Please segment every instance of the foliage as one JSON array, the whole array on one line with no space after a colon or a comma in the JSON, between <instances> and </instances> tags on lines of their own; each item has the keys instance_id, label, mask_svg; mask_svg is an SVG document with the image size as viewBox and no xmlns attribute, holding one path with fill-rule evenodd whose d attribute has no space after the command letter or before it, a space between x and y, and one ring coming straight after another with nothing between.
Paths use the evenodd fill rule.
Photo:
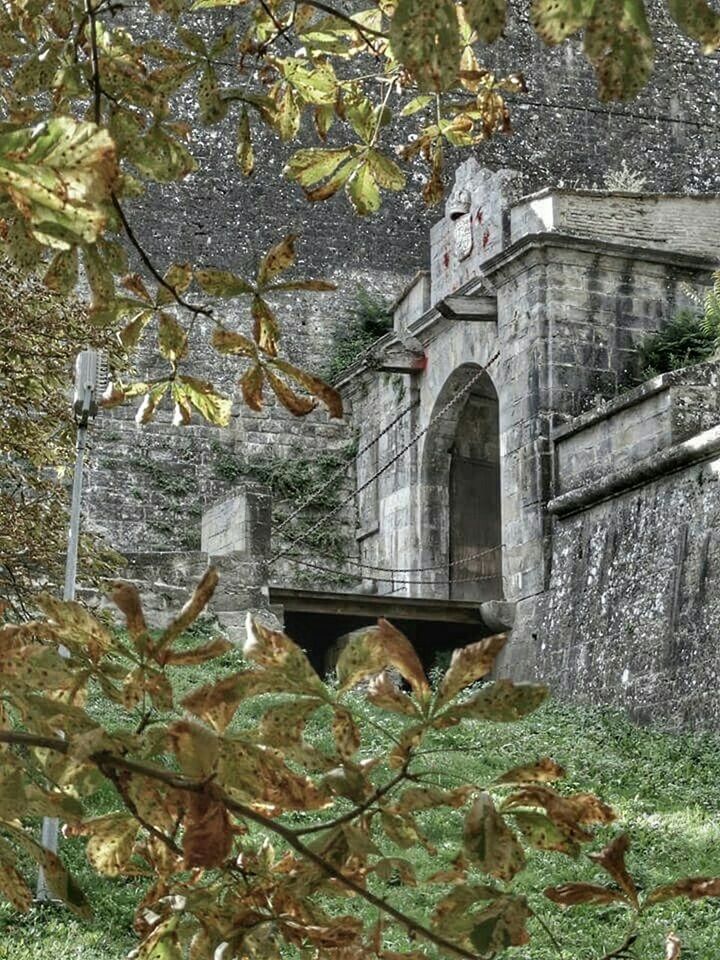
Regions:
<instances>
[{"instance_id":1,"label":"foliage","mask_svg":"<svg viewBox=\"0 0 720 960\"><path fill-rule=\"evenodd\" d=\"M640 344L641 376L643 380L708 359L716 353L720 344L720 279L716 279L714 287L706 295L704 301L706 311L703 315L689 309L681 310L657 332L646 336Z\"/></svg>"},{"instance_id":2,"label":"foliage","mask_svg":"<svg viewBox=\"0 0 720 960\"><path fill-rule=\"evenodd\" d=\"M645 187L648 179L637 170L632 168L628 164L626 159L623 159L620 167L614 170L609 171L604 179L604 185L607 190L623 192L641 192Z\"/></svg>"},{"instance_id":3,"label":"foliage","mask_svg":"<svg viewBox=\"0 0 720 960\"><path fill-rule=\"evenodd\" d=\"M435 786L487 781L528 756L554 755L568 771L564 790L578 792L595 785L618 813L618 823L632 835L634 864L646 889L665 883L669 863L677 870L714 874L720 863L720 826L717 821L716 783L720 773L720 739L714 734L666 733L638 727L619 711L547 702L539 710L515 724L467 723L444 736L440 753L424 755L428 775ZM61 855L84 889L92 891L93 918L83 921L61 907L35 905L31 911L21 915L8 904L0 903L0 959L5 960L36 960L50 952L72 956L74 960L121 960L136 943L131 926L134 909L152 880L97 876L87 862L83 837L62 839ZM659 905L648 915L634 950L637 958L662 958L661 944L668 930L675 930L683 941L683 957L712 960L716 947L715 930L720 919L720 901L679 900ZM623 921L621 909L564 911L547 901L547 924L563 927L562 940L573 944L575 956L595 960L605 952L604 945L623 938ZM528 893L570 880L595 880L595 865L585 858L575 861L537 851L514 883ZM423 829L431 845L439 850L452 850L464 812L439 809L424 814ZM246 666L238 649L208 663L176 669L188 690ZM402 888L391 878L379 889L419 917L431 907L430 887ZM530 921L532 944L517 953L519 960L558 960L557 951L534 919ZM282 698L270 695L242 702L232 726L252 727L271 703ZM115 789L108 783L86 801L89 815L100 816L115 808ZM306 740L319 749L332 750L332 732L318 716L306 727ZM423 848L412 848L404 854L418 876L429 875L434 868L432 855ZM184 649L208 642L216 635L211 625L199 622L178 642ZM109 720L107 700L92 694L87 704L90 715L104 717L107 727L123 726L123 710ZM363 725L377 719L375 708L358 695L354 705ZM373 907L356 902L355 909L373 919ZM403 934L400 930L389 948L403 950ZM599 830L598 845L602 844L615 825ZM677 784L683 784L680 801Z\"/></svg>"},{"instance_id":4,"label":"foliage","mask_svg":"<svg viewBox=\"0 0 720 960\"><path fill-rule=\"evenodd\" d=\"M323 0L151 0L128 13L113 3L60 0L7 0L0 18L3 123L0 132L0 231L6 255L23 271L41 267L48 287L67 294L82 280L90 287L93 323L117 331L129 350L152 328L166 374L148 382L118 383L108 402L142 398L137 421L147 424L161 403L172 403L177 424L187 424L195 414L221 425L230 417L230 399L186 371L189 337L204 334L195 321L204 317L215 351L239 358L241 395L252 409L259 409L268 389L295 415L305 415L321 402L333 417L341 413L339 396L317 378L282 358L279 304L286 292L332 290L327 281L282 276L295 262L294 236L283 237L261 258L252 278L231 273L224 264L175 262L173 237L167 237L167 263L155 263L144 249L128 213L133 200L154 184L181 183L190 175L202 176L194 132L232 117L237 129L235 152L240 175L249 177L260 158L263 130L291 145L283 173L315 203L344 191L357 214L371 214L380 207L383 192L403 190L408 178L403 163L418 158L428 166L422 193L430 204L440 201L444 188L443 159L448 149L473 147L510 126L508 99L526 88L520 71L499 77L481 65L484 48L504 33L506 0L377 0L350 13ZM530 18L536 32L549 45L582 31L584 51L596 69L602 99L620 99L634 95L649 79L655 48L642 0L530 0ZM703 0L668 0L669 12L680 28L709 53L720 47L720 16ZM233 328L222 308L235 297L247 304L252 324L249 335Z\"/></svg>"},{"instance_id":5,"label":"foliage","mask_svg":"<svg viewBox=\"0 0 720 960\"><path fill-rule=\"evenodd\" d=\"M386 300L362 288L357 289L355 301L350 311L347 326L341 331L334 344L333 353L325 373L326 378L332 382L336 379L363 354L368 350L377 339L385 335L392 327L392 313Z\"/></svg>"},{"instance_id":6,"label":"foliage","mask_svg":"<svg viewBox=\"0 0 720 960\"><path fill-rule=\"evenodd\" d=\"M17 269L6 261L0 264L0 391L0 595L19 613L37 589L37 581L56 582L61 581L67 534L66 490L57 481L74 462L75 431L67 399L67 385L71 380L77 343L93 335L99 344L107 345L107 336L88 329L86 316L79 303L58 297L35 279L21 277ZM107 558L94 548L87 554L87 576L105 571Z\"/></svg>"},{"instance_id":7,"label":"foliage","mask_svg":"<svg viewBox=\"0 0 720 960\"><path fill-rule=\"evenodd\" d=\"M550 904L615 906L629 918L624 941L605 957L622 955L636 941L638 924L668 899L718 897L720 881L710 877L672 879L648 889L636 882L624 863L630 840L621 832L591 856L599 882L571 881L544 889L544 902L517 884L535 850L576 860L601 828L615 821L613 809L592 794L555 788L566 772L549 757L521 761L498 775L498 758L491 755L485 777L438 787L427 760L477 721L504 725L532 714L547 697L542 685L485 680L506 638L490 637L457 651L439 685L433 690L409 641L385 620L351 635L338 660L338 684L323 684L304 654L287 636L250 619L244 655L249 664L188 691L181 678L184 670L228 656L230 645L218 637L190 647L179 640L210 599L218 578L210 568L183 609L159 636L149 634L135 588L116 582L112 596L127 621L127 639L119 636L77 604L39 598L47 619L0 628L3 665L2 785L0 890L17 909L27 910L31 902L20 855L41 863L56 894L81 918L91 906L62 862L39 846L22 819L45 814L62 816L67 837L85 837L88 861L101 875L146 878L149 883L136 911L135 927L141 941L135 957L169 960L296 955L340 960L370 956L423 958L430 947L446 957L491 958L530 941L530 920L555 939L543 916ZM437 851L424 832L426 820L459 812L461 827L452 844ZM390 887L429 889L430 922L387 891ZM104 784L112 784L114 805L98 816L87 817L87 802ZM307 741L306 728L317 721L329 727L332 738L322 749ZM408 857L423 849L433 857L432 873L418 875ZM257 699L259 710L252 726L237 725L238 708ZM410 954L388 946L398 926L415 941ZM114 707L97 714L86 696L95 687ZM346 906L348 895L373 909L370 917ZM407 691L390 681L389 666L403 675ZM362 699L350 692L361 681L366 686ZM61 644L71 651L68 660L58 654Z\"/></svg>"}]
</instances>

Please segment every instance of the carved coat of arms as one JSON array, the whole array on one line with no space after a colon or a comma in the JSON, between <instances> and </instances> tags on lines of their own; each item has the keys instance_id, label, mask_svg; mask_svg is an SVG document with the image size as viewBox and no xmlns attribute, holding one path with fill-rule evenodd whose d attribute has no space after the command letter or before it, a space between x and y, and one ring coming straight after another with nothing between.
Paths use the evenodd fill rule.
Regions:
<instances>
[{"instance_id":1,"label":"carved coat of arms","mask_svg":"<svg viewBox=\"0 0 720 960\"><path fill-rule=\"evenodd\" d=\"M472 202L469 191L463 188L456 188L451 195L446 205L446 214L453 224L453 243L455 256L459 262L466 259L473 250L473 235L471 211Z\"/></svg>"}]
</instances>

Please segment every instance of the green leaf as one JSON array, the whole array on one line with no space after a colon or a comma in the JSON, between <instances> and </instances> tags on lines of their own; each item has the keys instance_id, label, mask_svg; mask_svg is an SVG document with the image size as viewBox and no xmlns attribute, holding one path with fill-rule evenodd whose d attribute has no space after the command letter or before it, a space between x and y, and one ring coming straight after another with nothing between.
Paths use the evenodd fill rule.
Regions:
<instances>
[{"instance_id":1,"label":"green leaf","mask_svg":"<svg viewBox=\"0 0 720 960\"><path fill-rule=\"evenodd\" d=\"M195 278L204 291L212 296L229 298L247 294L253 294L255 290L253 285L231 272L212 268L204 268L195 271Z\"/></svg>"},{"instance_id":2,"label":"green leaf","mask_svg":"<svg viewBox=\"0 0 720 960\"><path fill-rule=\"evenodd\" d=\"M425 94L416 97L407 104L400 112L400 116L410 116L426 108L431 103L433 99L432 95Z\"/></svg>"},{"instance_id":3,"label":"green leaf","mask_svg":"<svg viewBox=\"0 0 720 960\"><path fill-rule=\"evenodd\" d=\"M720 48L720 14L714 10L703 0L669 0L669 10L671 15L681 29L692 38L701 42L704 54L709 54Z\"/></svg>"},{"instance_id":4,"label":"green leaf","mask_svg":"<svg viewBox=\"0 0 720 960\"><path fill-rule=\"evenodd\" d=\"M393 54L415 79L421 91L442 91L452 88L457 81L461 51L460 30L454 0L399 0L392 21L390 31L390 43Z\"/></svg>"},{"instance_id":5,"label":"green leaf","mask_svg":"<svg viewBox=\"0 0 720 960\"><path fill-rule=\"evenodd\" d=\"M198 102L200 118L203 124L211 125L223 120L228 111L229 101L222 98L216 75L213 69L208 66L202 74L198 88Z\"/></svg>"},{"instance_id":6,"label":"green leaf","mask_svg":"<svg viewBox=\"0 0 720 960\"><path fill-rule=\"evenodd\" d=\"M585 27L584 48L597 73L601 100L628 99L636 95L646 84L652 72L654 60L654 43L642 3L637 0L606 0L600 5L596 5Z\"/></svg>"},{"instance_id":7,"label":"green leaf","mask_svg":"<svg viewBox=\"0 0 720 960\"><path fill-rule=\"evenodd\" d=\"M404 189L406 184L406 178L404 173L392 159L375 149L369 149L367 156L367 161L372 174L380 187L396 191Z\"/></svg>"},{"instance_id":8,"label":"green leaf","mask_svg":"<svg viewBox=\"0 0 720 960\"><path fill-rule=\"evenodd\" d=\"M273 118L275 127L283 141L288 141L294 138L299 130L301 113L298 94L288 83L281 83L276 91L275 102L276 111Z\"/></svg>"},{"instance_id":9,"label":"green leaf","mask_svg":"<svg viewBox=\"0 0 720 960\"><path fill-rule=\"evenodd\" d=\"M360 215L365 215L376 212L380 208L381 200L377 182L367 158L357 167L348 180L346 186L346 192L356 212Z\"/></svg>"},{"instance_id":10,"label":"green leaf","mask_svg":"<svg viewBox=\"0 0 720 960\"><path fill-rule=\"evenodd\" d=\"M321 61L314 66L310 62L293 57L283 59L273 59L273 64L277 67L288 82L299 94L306 103L322 105L334 105L337 93L337 81L331 63Z\"/></svg>"},{"instance_id":11,"label":"green leaf","mask_svg":"<svg viewBox=\"0 0 720 960\"><path fill-rule=\"evenodd\" d=\"M189 287L193 277L192 266L188 263L182 264L172 264L168 269L163 278L168 285L173 288L176 294L181 295L185 293ZM175 297L172 292L162 285L159 284L156 299L156 305L162 306L176 302Z\"/></svg>"},{"instance_id":12,"label":"green leaf","mask_svg":"<svg viewBox=\"0 0 720 960\"><path fill-rule=\"evenodd\" d=\"M218 426L227 426L230 421L232 402L230 398L224 397L217 392L212 384L189 376L177 377L176 383L183 389L188 400L207 421Z\"/></svg>"},{"instance_id":13,"label":"green leaf","mask_svg":"<svg viewBox=\"0 0 720 960\"><path fill-rule=\"evenodd\" d=\"M171 314L162 312L159 319L158 334L159 349L162 356L174 364L185 355L188 341L187 333Z\"/></svg>"},{"instance_id":14,"label":"green leaf","mask_svg":"<svg viewBox=\"0 0 720 960\"><path fill-rule=\"evenodd\" d=\"M285 176L298 182L304 189L332 175L339 165L350 157L352 152L348 149L328 150L314 148L296 151L285 166L283 172Z\"/></svg>"},{"instance_id":15,"label":"green leaf","mask_svg":"<svg viewBox=\"0 0 720 960\"><path fill-rule=\"evenodd\" d=\"M470 25L476 32L480 40L485 43L492 43L502 35L505 25L507 10L507 0L464 0L464 8L467 19Z\"/></svg>"},{"instance_id":16,"label":"green leaf","mask_svg":"<svg viewBox=\"0 0 720 960\"><path fill-rule=\"evenodd\" d=\"M482 793L475 801L465 820L463 837L465 854L482 872L502 880L510 880L525 867L525 858L521 845L502 817L495 808L492 799L488 793Z\"/></svg>"},{"instance_id":17,"label":"green leaf","mask_svg":"<svg viewBox=\"0 0 720 960\"><path fill-rule=\"evenodd\" d=\"M107 224L110 195L118 174L115 147L107 131L89 123L79 123L67 117L58 117L30 129L22 129L0 135L0 182L27 221L34 236L40 242L63 250L77 242L92 243L99 237Z\"/></svg>"},{"instance_id":18,"label":"green leaf","mask_svg":"<svg viewBox=\"0 0 720 960\"><path fill-rule=\"evenodd\" d=\"M550 45L559 44L571 35L584 28L595 6L595 0L533 0L531 14L533 26L536 32L544 42Z\"/></svg>"},{"instance_id":19,"label":"green leaf","mask_svg":"<svg viewBox=\"0 0 720 960\"><path fill-rule=\"evenodd\" d=\"M177 140L159 127L155 125L147 135L140 137L126 149L126 155L142 175L159 182L170 182L182 179L198 168L198 164L186 148Z\"/></svg>"},{"instance_id":20,"label":"green leaf","mask_svg":"<svg viewBox=\"0 0 720 960\"><path fill-rule=\"evenodd\" d=\"M236 154L236 160L244 176L250 176L254 169L254 155L249 118L247 108L243 107L238 125L238 134Z\"/></svg>"}]
</instances>

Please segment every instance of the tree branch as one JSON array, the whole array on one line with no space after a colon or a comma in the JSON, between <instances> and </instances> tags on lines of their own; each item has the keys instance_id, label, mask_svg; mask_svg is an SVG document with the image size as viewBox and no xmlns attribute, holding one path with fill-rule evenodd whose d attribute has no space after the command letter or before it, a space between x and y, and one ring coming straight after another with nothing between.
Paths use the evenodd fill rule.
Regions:
<instances>
[{"instance_id":1,"label":"tree branch","mask_svg":"<svg viewBox=\"0 0 720 960\"><path fill-rule=\"evenodd\" d=\"M389 792L397 785L407 777L407 762L400 773L382 787L377 789L370 798L347 813L325 823L318 824L294 830L295 836L305 835L330 829L351 821L361 815L375 803Z\"/></svg>"},{"instance_id":2,"label":"tree branch","mask_svg":"<svg viewBox=\"0 0 720 960\"><path fill-rule=\"evenodd\" d=\"M347 889L399 923L409 932L417 935L463 960L481 960L478 956L437 934L432 930L398 910L385 900L356 883L302 842L293 829L267 817L250 807L231 798L219 787L211 782L189 778L159 767L102 751L88 757L103 773L103 767L107 765L165 783L173 788L190 792L208 794L225 805L226 809L280 837L293 849ZM0 742L51 749L64 754L68 753L68 742L60 738L43 737L19 731L0 730Z\"/></svg>"},{"instance_id":3,"label":"tree branch","mask_svg":"<svg viewBox=\"0 0 720 960\"><path fill-rule=\"evenodd\" d=\"M387 35L383 32L360 23L350 16L323 2L323 0L305 0L306 4L337 18L350 25L365 39L365 34L383 39L387 39Z\"/></svg>"},{"instance_id":4,"label":"tree branch","mask_svg":"<svg viewBox=\"0 0 720 960\"><path fill-rule=\"evenodd\" d=\"M165 280L150 258L138 239L131 226L116 194L112 192L111 196L112 202L125 232L130 242L138 253L142 261L155 280L172 295L178 305L186 309L195 315L202 315L210 319L215 320L212 310L190 303L178 294L175 288Z\"/></svg>"}]
</instances>

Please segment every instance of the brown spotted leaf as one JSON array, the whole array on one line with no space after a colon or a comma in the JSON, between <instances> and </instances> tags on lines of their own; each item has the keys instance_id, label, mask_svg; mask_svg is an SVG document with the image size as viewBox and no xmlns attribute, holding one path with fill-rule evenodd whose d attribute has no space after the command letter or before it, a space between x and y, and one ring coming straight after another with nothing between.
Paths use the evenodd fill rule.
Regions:
<instances>
[{"instance_id":1,"label":"brown spotted leaf","mask_svg":"<svg viewBox=\"0 0 720 960\"><path fill-rule=\"evenodd\" d=\"M273 365L295 381L312 395L318 398L326 407L331 417L336 418L342 417L343 413L342 399L339 392L317 377L297 367L285 360L276 357L272 361Z\"/></svg>"},{"instance_id":2,"label":"brown spotted leaf","mask_svg":"<svg viewBox=\"0 0 720 960\"><path fill-rule=\"evenodd\" d=\"M479 39L484 43L492 43L500 37L504 29L507 12L507 0L465 0L464 8L467 21L477 34Z\"/></svg>"},{"instance_id":3,"label":"brown spotted leaf","mask_svg":"<svg viewBox=\"0 0 720 960\"><path fill-rule=\"evenodd\" d=\"M501 815L496 809L489 793L482 793L475 801L465 820L463 838L465 854L482 872L503 880L510 880L525 867L525 858L521 845Z\"/></svg>"},{"instance_id":4,"label":"brown spotted leaf","mask_svg":"<svg viewBox=\"0 0 720 960\"><path fill-rule=\"evenodd\" d=\"M360 731L351 714L348 710L342 707L335 707L332 722L332 732L338 754L344 760L350 760L357 752L361 743L361 736Z\"/></svg>"},{"instance_id":5,"label":"brown spotted leaf","mask_svg":"<svg viewBox=\"0 0 720 960\"><path fill-rule=\"evenodd\" d=\"M634 881L628 872L625 862L625 857L630 845L628 834L621 834L600 852L589 854L590 858L601 866L612 878L626 895L634 907L638 908L638 892Z\"/></svg>"},{"instance_id":6,"label":"brown spotted leaf","mask_svg":"<svg viewBox=\"0 0 720 960\"><path fill-rule=\"evenodd\" d=\"M296 236L291 233L268 251L262 259L257 276L258 287L263 287L271 281L278 275L290 267L295 262L295 251L294 247Z\"/></svg>"},{"instance_id":7,"label":"brown spotted leaf","mask_svg":"<svg viewBox=\"0 0 720 960\"><path fill-rule=\"evenodd\" d=\"M451 88L457 80L461 50L460 29L454 0L399 0L393 16L390 32L390 42L393 54L413 77L421 91L443 91Z\"/></svg>"},{"instance_id":8,"label":"brown spotted leaf","mask_svg":"<svg viewBox=\"0 0 720 960\"><path fill-rule=\"evenodd\" d=\"M367 694L367 700L375 706L386 711L416 718L420 717L417 706L409 696L400 690L387 671L384 671L371 679L368 685Z\"/></svg>"},{"instance_id":9,"label":"brown spotted leaf","mask_svg":"<svg viewBox=\"0 0 720 960\"><path fill-rule=\"evenodd\" d=\"M532 764L516 766L497 778L496 784L517 784L537 782L542 783L555 781L564 778L565 770L551 758L545 757Z\"/></svg>"},{"instance_id":10,"label":"brown spotted leaf","mask_svg":"<svg viewBox=\"0 0 720 960\"><path fill-rule=\"evenodd\" d=\"M436 725L441 726L448 721L454 722L463 718L470 718L501 722L510 722L518 720L534 712L544 702L548 695L548 688L542 684L517 683L506 679L493 682L481 688L479 692L463 703L452 705L437 718Z\"/></svg>"},{"instance_id":11,"label":"brown spotted leaf","mask_svg":"<svg viewBox=\"0 0 720 960\"><path fill-rule=\"evenodd\" d=\"M180 612L165 629L159 638L154 649L154 657L159 658L168 647L194 622L207 606L216 588L219 578L216 568L208 567L189 599Z\"/></svg>"},{"instance_id":12,"label":"brown spotted leaf","mask_svg":"<svg viewBox=\"0 0 720 960\"><path fill-rule=\"evenodd\" d=\"M570 838L567 831L544 814L528 811L518 811L513 813L513 818L518 828L528 843L536 849L563 853L575 859L579 856L581 849L579 843Z\"/></svg>"},{"instance_id":13,"label":"brown spotted leaf","mask_svg":"<svg viewBox=\"0 0 720 960\"><path fill-rule=\"evenodd\" d=\"M559 886L546 888L544 893L547 898L564 907L585 904L599 905L616 902L627 903L626 897L620 892L603 886L589 883L567 883Z\"/></svg>"},{"instance_id":14,"label":"brown spotted leaf","mask_svg":"<svg viewBox=\"0 0 720 960\"><path fill-rule=\"evenodd\" d=\"M282 405L293 415L299 417L305 416L313 411L318 403L312 398L298 394L280 377L273 373L269 367L265 367L264 374L273 391Z\"/></svg>"},{"instance_id":15,"label":"brown spotted leaf","mask_svg":"<svg viewBox=\"0 0 720 960\"><path fill-rule=\"evenodd\" d=\"M185 866L189 868L200 867L211 868L221 866L228 857L232 848L234 835L227 811L223 804L206 793L193 793L188 796L187 812L184 821L184 834L183 845Z\"/></svg>"},{"instance_id":16,"label":"brown spotted leaf","mask_svg":"<svg viewBox=\"0 0 720 960\"><path fill-rule=\"evenodd\" d=\"M115 813L85 821L82 825L66 827L66 834L73 836L81 835L89 837L86 849L86 855L91 865L97 872L107 876L131 875L139 871L131 865L131 857L140 826L135 819L128 814Z\"/></svg>"},{"instance_id":17,"label":"brown spotted leaf","mask_svg":"<svg viewBox=\"0 0 720 960\"><path fill-rule=\"evenodd\" d=\"M351 634L338 659L337 668L338 677L342 689L349 689L366 677L376 675L388 667L394 667L407 680L417 697L426 698L429 694L430 688L421 663L412 645L406 637L386 620L381 618L375 626L361 629Z\"/></svg>"},{"instance_id":18,"label":"brown spotted leaf","mask_svg":"<svg viewBox=\"0 0 720 960\"><path fill-rule=\"evenodd\" d=\"M247 637L243 650L245 657L264 668L269 669L282 676L286 690L307 693L327 699L327 691L303 650L282 632L267 627L248 614L247 623Z\"/></svg>"},{"instance_id":19,"label":"brown spotted leaf","mask_svg":"<svg viewBox=\"0 0 720 960\"><path fill-rule=\"evenodd\" d=\"M441 683L437 702L440 707L454 698L456 694L466 687L487 675L493 668L496 658L507 642L507 634L501 634L488 637L464 647L456 649L453 653L450 665Z\"/></svg>"},{"instance_id":20,"label":"brown spotted leaf","mask_svg":"<svg viewBox=\"0 0 720 960\"><path fill-rule=\"evenodd\" d=\"M679 897L685 897L691 900L720 897L720 878L696 877L688 877L670 884L664 885L651 890L647 897L647 906L663 902L667 900Z\"/></svg>"},{"instance_id":21,"label":"brown spotted leaf","mask_svg":"<svg viewBox=\"0 0 720 960\"><path fill-rule=\"evenodd\" d=\"M688 35L702 44L703 52L710 55L720 47L720 14L711 8L705 0L669 0L669 10L671 15L681 29Z\"/></svg>"}]
</instances>

